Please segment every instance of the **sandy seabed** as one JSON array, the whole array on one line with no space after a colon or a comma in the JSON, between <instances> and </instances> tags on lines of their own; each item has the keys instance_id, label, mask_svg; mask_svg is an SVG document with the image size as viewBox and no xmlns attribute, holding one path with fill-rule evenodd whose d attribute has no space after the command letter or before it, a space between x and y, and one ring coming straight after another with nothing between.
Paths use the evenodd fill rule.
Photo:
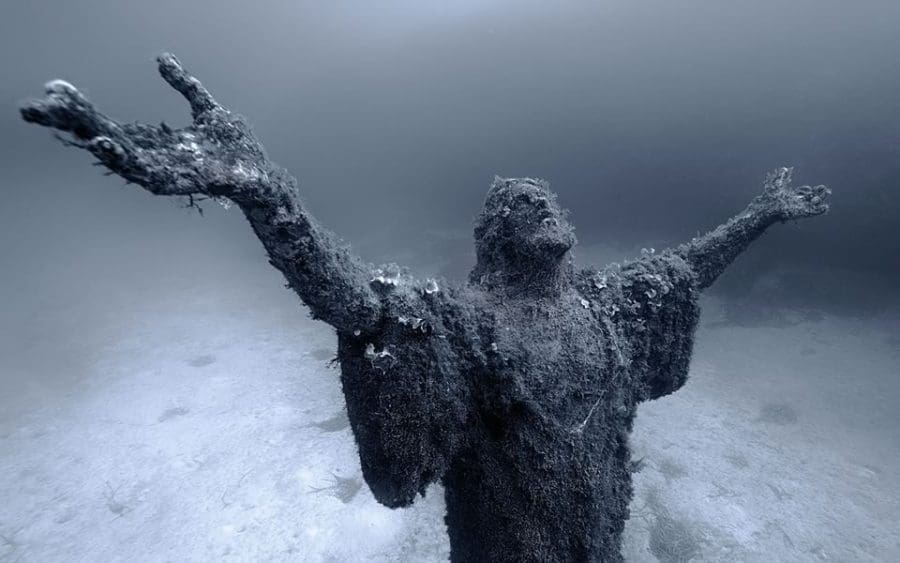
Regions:
<instances>
[{"instance_id":1,"label":"sandy seabed","mask_svg":"<svg viewBox=\"0 0 900 563\"><path fill-rule=\"evenodd\" d=\"M378 505L362 481L355 447L343 408L337 369L332 364L336 340L328 326L308 319L291 293L273 290L274 273L241 283L200 285L173 272L157 272L159 290L101 288L77 299L61 294L20 310L17 328L4 338L0 410L0 561L443 561L448 555L441 488L434 487L410 509L393 511ZM865 319L777 310L762 319L736 320L723 300L707 299L690 380L682 392L640 407L631 446L639 466L623 550L628 561L900 561L900 437L897 408L900 397L900 316L887 314Z\"/></svg>"}]
</instances>

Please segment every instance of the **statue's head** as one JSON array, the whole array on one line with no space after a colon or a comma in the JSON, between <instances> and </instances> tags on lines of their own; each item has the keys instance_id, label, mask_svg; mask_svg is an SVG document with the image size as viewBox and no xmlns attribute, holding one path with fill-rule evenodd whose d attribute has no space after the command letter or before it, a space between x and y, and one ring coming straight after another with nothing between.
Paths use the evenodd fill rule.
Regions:
<instances>
[{"instance_id":1,"label":"statue's head","mask_svg":"<svg viewBox=\"0 0 900 563\"><path fill-rule=\"evenodd\" d=\"M493 274L496 269L505 269L507 274L513 274L512 270L520 270L525 274L553 269L565 260L569 251L576 243L574 229L567 219L567 212L558 205L555 194L551 192L546 181L527 178L502 178L496 177L487 195L483 210L477 218L475 226L475 240L478 263L473 274L473 281L486 274Z\"/></svg>"}]
</instances>

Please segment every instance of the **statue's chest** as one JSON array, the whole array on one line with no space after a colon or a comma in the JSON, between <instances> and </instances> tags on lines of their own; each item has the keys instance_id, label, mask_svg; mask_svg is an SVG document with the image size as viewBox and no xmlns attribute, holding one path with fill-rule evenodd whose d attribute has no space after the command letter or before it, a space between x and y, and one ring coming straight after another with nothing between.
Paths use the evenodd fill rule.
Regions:
<instances>
[{"instance_id":1,"label":"statue's chest","mask_svg":"<svg viewBox=\"0 0 900 563\"><path fill-rule=\"evenodd\" d=\"M495 383L510 386L513 391L528 396L561 399L570 393L580 394L602 383L602 334L597 330L590 313L577 306L548 310L532 309L528 310L502 309L496 314L492 333L493 339L487 354Z\"/></svg>"}]
</instances>

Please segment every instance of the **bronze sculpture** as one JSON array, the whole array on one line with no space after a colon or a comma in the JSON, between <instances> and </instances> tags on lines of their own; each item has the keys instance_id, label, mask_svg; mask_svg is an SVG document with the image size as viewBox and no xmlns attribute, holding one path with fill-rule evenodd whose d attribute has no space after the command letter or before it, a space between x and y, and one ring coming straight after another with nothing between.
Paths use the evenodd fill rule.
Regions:
<instances>
[{"instance_id":1,"label":"bronze sculpture","mask_svg":"<svg viewBox=\"0 0 900 563\"><path fill-rule=\"evenodd\" d=\"M223 108L172 55L159 56L159 73L190 102L194 123L184 128L119 123L100 113L77 89L62 80L47 83L45 97L22 106L23 119L72 134L65 142L89 150L109 171L158 195L228 199L241 208L275 265L316 317L337 330L341 380L366 482L379 502L393 508L407 505L433 481L445 484L452 561L619 561L619 544L632 492L628 438L638 403L670 394L685 384L699 312L697 298L747 246L774 223L825 213L828 188L791 185L791 170L783 167L768 175L763 192L744 211L711 232L688 243L620 265L578 270L572 258L575 234L545 181L495 178L475 227L477 262L466 284L415 278L393 264L376 268L359 259L302 207L295 179L271 162L243 119Z\"/></svg>"}]
</instances>

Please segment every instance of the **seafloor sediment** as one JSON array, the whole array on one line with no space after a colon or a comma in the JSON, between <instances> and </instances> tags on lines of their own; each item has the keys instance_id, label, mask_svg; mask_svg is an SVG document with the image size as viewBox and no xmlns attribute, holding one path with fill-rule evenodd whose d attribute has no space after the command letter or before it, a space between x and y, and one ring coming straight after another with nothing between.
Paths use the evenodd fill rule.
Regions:
<instances>
[{"instance_id":1,"label":"seafloor sediment","mask_svg":"<svg viewBox=\"0 0 900 563\"><path fill-rule=\"evenodd\" d=\"M118 293L102 284L72 300L61 293L24 307L16 333L4 335L0 435L0 560L29 561L246 560L347 561L440 561L448 554L439 488L407 510L391 511L377 504L361 480L357 455L342 407L337 370L329 366L336 340L328 326L306 319L290 292L279 290L278 273L243 274L265 268L221 265L217 279L204 284L178 270L154 273L154 282ZM897 559L899 548L900 480L893 469L900 465L900 442L893 423L899 395L896 316L861 319L772 307L761 311L714 299L706 301L689 384L677 394L640 407L632 443L639 467L623 551L629 561L809 561L813 560L878 561Z\"/></svg>"}]
</instances>

